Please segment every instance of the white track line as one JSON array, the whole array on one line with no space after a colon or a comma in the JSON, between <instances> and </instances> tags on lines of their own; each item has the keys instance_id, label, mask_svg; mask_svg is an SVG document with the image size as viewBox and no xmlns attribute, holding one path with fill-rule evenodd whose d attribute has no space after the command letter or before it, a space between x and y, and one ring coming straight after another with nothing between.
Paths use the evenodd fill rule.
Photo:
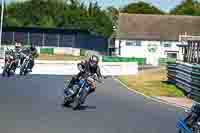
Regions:
<instances>
[{"instance_id":1,"label":"white track line","mask_svg":"<svg viewBox=\"0 0 200 133\"><path fill-rule=\"evenodd\" d=\"M174 103L172 103L162 100L158 99L154 97L148 96L142 93L130 88L125 84L118 79L117 78L113 78L113 79L129 90L146 98L159 103L166 104L172 106L173 106L184 109L189 109L189 108L185 106L181 106Z\"/></svg>"}]
</instances>

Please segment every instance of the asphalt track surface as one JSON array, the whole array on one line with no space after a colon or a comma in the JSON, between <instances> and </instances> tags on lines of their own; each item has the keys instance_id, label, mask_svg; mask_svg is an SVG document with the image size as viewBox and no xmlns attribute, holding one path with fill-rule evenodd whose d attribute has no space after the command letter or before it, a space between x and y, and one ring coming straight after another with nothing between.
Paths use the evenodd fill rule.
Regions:
<instances>
[{"instance_id":1,"label":"asphalt track surface","mask_svg":"<svg viewBox=\"0 0 200 133\"><path fill-rule=\"evenodd\" d=\"M98 90L88 98L84 106L81 107L82 110L74 111L70 108L64 107L62 105L62 100L64 76L30 75L25 77L13 76L15 77L6 78L0 77L0 86L1 90L0 97L0 133L177 133L176 125L177 117L182 111L181 109L152 101L130 91L125 88L116 81L110 78L106 79L104 84L98 88ZM65 79L70 79L70 77L65 77Z\"/></svg>"}]
</instances>

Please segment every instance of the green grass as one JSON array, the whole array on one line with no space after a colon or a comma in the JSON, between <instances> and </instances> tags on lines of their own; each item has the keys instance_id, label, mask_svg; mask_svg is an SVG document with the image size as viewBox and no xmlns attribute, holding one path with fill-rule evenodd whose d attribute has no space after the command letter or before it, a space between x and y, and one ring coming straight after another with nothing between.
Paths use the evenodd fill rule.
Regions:
<instances>
[{"instance_id":1,"label":"green grass","mask_svg":"<svg viewBox=\"0 0 200 133\"><path fill-rule=\"evenodd\" d=\"M185 96L183 91L178 88L174 85L170 84L165 83L167 82L162 82L167 80L166 75L166 70L162 68L163 69L145 70L144 72L140 72L138 75L134 76L120 76L119 79L120 80L124 83L130 88L140 92L146 95L151 96L159 96L176 97L183 97Z\"/></svg>"}]
</instances>

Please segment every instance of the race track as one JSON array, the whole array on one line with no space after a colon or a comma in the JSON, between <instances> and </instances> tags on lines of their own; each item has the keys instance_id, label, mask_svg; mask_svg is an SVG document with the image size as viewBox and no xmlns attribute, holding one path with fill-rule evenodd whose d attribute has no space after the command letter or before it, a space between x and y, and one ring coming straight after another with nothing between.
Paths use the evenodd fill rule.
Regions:
<instances>
[{"instance_id":1,"label":"race track","mask_svg":"<svg viewBox=\"0 0 200 133\"><path fill-rule=\"evenodd\" d=\"M88 97L87 101L80 111L74 111L70 108L66 108L62 106L62 99L64 76L29 75L24 77L17 76L6 78L0 77L0 86L1 90L0 97L0 132L3 133L176 133L176 125L177 117L180 113L181 109L151 101L126 89L116 81L115 81L110 78L105 80L105 84L101 85L95 93ZM66 77L65 79L70 79L70 77Z\"/></svg>"}]
</instances>

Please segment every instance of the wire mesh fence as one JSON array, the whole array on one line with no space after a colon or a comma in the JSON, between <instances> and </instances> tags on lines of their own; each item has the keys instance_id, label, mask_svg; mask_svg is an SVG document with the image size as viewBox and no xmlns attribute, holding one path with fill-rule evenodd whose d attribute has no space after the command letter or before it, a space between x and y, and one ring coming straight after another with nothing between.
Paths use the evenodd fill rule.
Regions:
<instances>
[{"instance_id":1,"label":"wire mesh fence","mask_svg":"<svg viewBox=\"0 0 200 133\"><path fill-rule=\"evenodd\" d=\"M73 47L74 44L75 46L75 39L74 41L75 36L73 35L67 35L57 34L41 33L17 32L3 32L2 39L3 44L6 45L12 45L16 42L19 42L25 45L29 45L32 44L38 46L57 47Z\"/></svg>"},{"instance_id":2,"label":"wire mesh fence","mask_svg":"<svg viewBox=\"0 0 200 133\"><path fill-rule=\"evenodd\" d=\"M105 51L107 50L107 46L108 40L106 37L96 35L92 35L89 31L85 30L76 29L72 30L68 29L58 29L30 28L18 28L14 27L16 28L5 28L3 29L2 40L2 44L5 45L12 45L16 43L16 42L21 43L24 45L28 45L32 44L36 46L43 47L65 47L80 48L97 51Z\"/></svg>"}]
</instances>

